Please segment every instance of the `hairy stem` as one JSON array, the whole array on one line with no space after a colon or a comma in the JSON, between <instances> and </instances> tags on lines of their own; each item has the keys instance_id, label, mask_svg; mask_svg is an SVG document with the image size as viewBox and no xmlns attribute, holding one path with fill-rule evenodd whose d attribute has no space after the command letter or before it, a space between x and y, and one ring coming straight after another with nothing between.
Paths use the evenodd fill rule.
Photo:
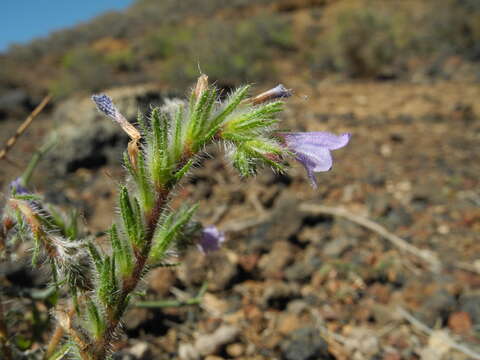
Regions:
<instances>
[{"instance_id":1,"label":"hairy stem","mask_svg":"<svg viewBox=\"0 0 480 360\"><path fill-rule=\"evenodd\" d=\"M131 274L124 280L117 303L109 308L107 310L106 328L102 336L93 343L91 348L87 350L90 359L95 360L103 360L106 356L124 311L126 307L125 303L129 294L133 292L137 286L145 270L156 226L162 213L163 209L166 204L170 190L166 190L162 189L157 191L157 195L154 207L147 216L147 229L145 237L145 244L142 250L136 254L136 262Z\"/></svg>"}]
</instances>

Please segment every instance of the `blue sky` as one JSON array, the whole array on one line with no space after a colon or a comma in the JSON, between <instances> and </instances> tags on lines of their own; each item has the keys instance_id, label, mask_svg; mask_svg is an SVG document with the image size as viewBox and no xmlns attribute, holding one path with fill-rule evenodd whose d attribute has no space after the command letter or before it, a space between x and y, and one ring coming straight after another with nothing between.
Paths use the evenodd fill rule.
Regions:
<instances>
[{"instance_id":1,"label":"blue sky","mask_svg":"<svg viewBox=\"0 0 480 360\"><path fill-rule=\"evenodd\" d=\"M52 31L62 29L90 19L97 15L109 10L120 10L125 8L133 2L133 0L0 0L0 52L6 50L11 43L24 43L36 37L46 36Z\"/></svg>"}]
</instances>

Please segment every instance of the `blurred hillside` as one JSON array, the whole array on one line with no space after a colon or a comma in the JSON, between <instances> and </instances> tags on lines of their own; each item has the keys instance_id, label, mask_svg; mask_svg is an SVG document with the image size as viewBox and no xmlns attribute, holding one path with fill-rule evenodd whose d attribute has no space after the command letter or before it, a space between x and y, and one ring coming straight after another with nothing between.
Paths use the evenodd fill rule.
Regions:
<instances>
[{"instance_id":1,"label":"blurred hillside","mask_svg":"<svg viewBox=\"0 0 480 360\"><path fill-rule=\"evenodd\" d=\"M420 82L442 79L476 81L480 80L480 2L476 0L428 0L422 1L354 0L234 0L226 2L222 0L163 0L138 0L127 11L108 13L73 28L53 33L48 37L35 40L29 44L12 46L7 53L0 55L0 109L3 103L22 102L27 105L36 102L35 97L48 91L59 97L64 97L78 91L90 92L111 86L152 82L169 89L183 89L195 79L199 72L199 68L222 86L229 87L242 82L282 81L294 84L297 80L314 82L331 77L335 79L356 78L386 80L396 79Z\"/></svg>"}]
</instances>

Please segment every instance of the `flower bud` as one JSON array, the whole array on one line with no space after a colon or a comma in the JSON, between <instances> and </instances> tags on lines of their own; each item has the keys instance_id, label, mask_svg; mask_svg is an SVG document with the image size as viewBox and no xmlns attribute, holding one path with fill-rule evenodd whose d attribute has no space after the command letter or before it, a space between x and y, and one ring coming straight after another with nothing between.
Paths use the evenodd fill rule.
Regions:
<instances>
[{"instance_id":1,"label":"flower bud","mask_svg":"<svg viewBox=\"0 0 480 360\"><path fill-rule=\"evenodd\" d=\"M285 88L284 84L280 84L275 87L262 93L251 99L251 101L253 105L257 105L272 100L282 98L286 98L292 96L292 90Z\"/></svg>"}]
</instances>

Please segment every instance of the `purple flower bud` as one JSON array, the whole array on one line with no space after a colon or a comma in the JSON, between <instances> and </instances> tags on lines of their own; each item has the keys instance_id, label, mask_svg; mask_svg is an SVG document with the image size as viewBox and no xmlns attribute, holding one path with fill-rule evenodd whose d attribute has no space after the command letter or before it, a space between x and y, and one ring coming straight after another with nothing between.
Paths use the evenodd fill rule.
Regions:
<instances>
[{"instance_id":1,"label":"purple flower bud","mask_svg":"<svg viewBox=\"0 0 480 360\"><path fill-rule=\"evenodd\" d=\"M18 177L9 184L11 185L9 185L12 192L14 191L16 194L21 195L25 195L30 193L27 188L26 189L22 183L22 178L20 177Z\"/></svg>"},{"instance_id":2,"label":"purple flower bud","mask_svg":"<svg viewBox=\"0 0 480 360\"><path fill-rule=\"evenodd\" d=\"M279 85L258 95L254 98L252 99L252 103L255 105L263 103L270 100L281 98L286 98L292 96L292 94L291 90L286 88L283 84L279 84Z\"/></svg>"},{"instance_id":3,"label":"purple flower bud","mask_svg":"<svg viewBox=\"0 0 480 360\"><path fill-rule=\"evenodd\" d=\"M213 226L208 226L203 229L200 240L197 246L198 246L199 250L206 254L210 252L219 250L221 244L225 241L225 237L223 232L219 231L217 227Z\"/></svg>"},{"instance_id":4,"label":"purple flower bud","mask_svg":"<svg viewBox=\"0 0 480 360\"><path fill-rule=\"evenodd\" d=\"M113 103L112 99L108 96L105 94L101 94L97 95L94 95L90 98L94 101L96 105L98 110L107 116L111 117L112 119L117 120L117 119L119 112L115 105Z\"/></svg>"},{"instance_id":5,"label":"purple flower bud","mask_svg":"<svg viewBox=\"0 0 480 360\"><path fill-rule=\"evenodd\" d=\"M341 148L348 144L351 135L347 133L340 135L336 135L326 132L304 132L302 133L280 133L279 135L284 139L288 149L294 153L297 159L306 169L311 185L316 189L317 184L314 172L321 172L330 170L333 163L332 157L329 151Z\"/></svg>"}]
</instances>

